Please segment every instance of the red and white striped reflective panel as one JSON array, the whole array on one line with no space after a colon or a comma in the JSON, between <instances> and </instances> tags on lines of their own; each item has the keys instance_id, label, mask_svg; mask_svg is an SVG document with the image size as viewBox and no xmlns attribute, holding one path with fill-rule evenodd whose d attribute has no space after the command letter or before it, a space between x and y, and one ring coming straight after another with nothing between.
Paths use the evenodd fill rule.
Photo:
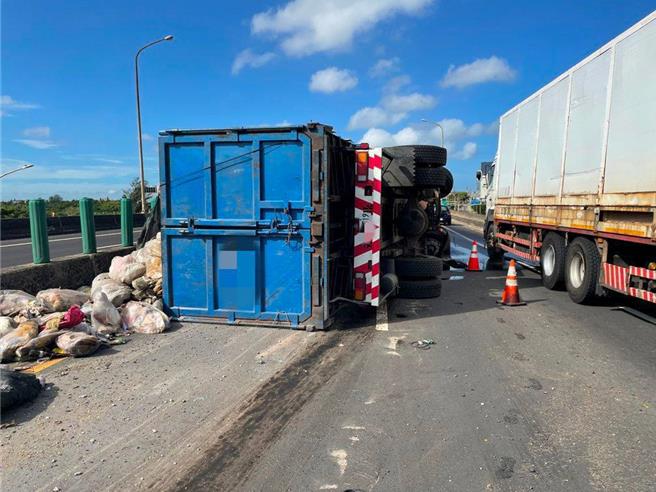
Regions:
<instances>
[{"instance_id":1,"label":"red and white striped reflective panel","mask_svg":"<svg viewBox=\"0 0 656 492\"><path fill-rule=\"evenodd\" d=\"M630 287L629 289L629 295L635 297L639 298L645 301L656 303L656 294L651 292L640 289Z\"/></svg>"},{"instance_id":2,"label":"red and white striped reflective panel","mask_svg":"<svg viewBox=\"0 0 656 492\"><path fill-rule=\"evenodd\" d=\"M382 148L356 150L355 177L355 205L354 216L355 220L354 255L354 288L356 300L367 302L374 306L379 306L380 249L382 170ZM362 276L364 276L364 292L362 292ZM364 171L365 162L367 171L366 177Z\"/></svg>"},{"instance_id":3,"label":"red and white striped reflective panel","mask_svg":"<svg viewBox=\"0 0 656 492\"><path fill-rule=\"evenodd\" d=\"M629 266L629 274L633 276L637 276L651 280L656 280L656 270L651 270L633 266Z\"/></svg>"},{"instance_id":4,"label":"red and white striped reflective panel","mask_svg":"<svg viewBox=\"0 0 656 492\"><path fill-rule=\"evenodd\" d=\"M603 286L622 293L628 294L628 279L629 269L624 267L607 263L602 263L603 269L603 275L604 275L602 283Z\"/></svg>"}]
</instances>

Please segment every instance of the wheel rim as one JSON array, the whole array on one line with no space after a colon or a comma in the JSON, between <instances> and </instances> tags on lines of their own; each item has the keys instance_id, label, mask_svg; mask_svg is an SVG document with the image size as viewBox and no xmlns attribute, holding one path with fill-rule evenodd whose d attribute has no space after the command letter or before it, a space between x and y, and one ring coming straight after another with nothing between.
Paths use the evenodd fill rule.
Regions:
<instances>
[{"instance_id":1,"label":"wheel rim","mask_svg":"<svg viewBox=\"0 0 656 492\"><path fill-rule=\"evenodd\" d=\"M571 284L575 288L579 288L583 283L585 275L585 261L581 252L577 252L573 257L570 263L569 268L569 276Z\"/></svg>"},{"instance_id":2,"label":"wheel rim","mask_svg":"<svg viewBox=\"0 0 656 492\"><path fill-rule=\"evenodd\" d=\"M555 249L553 245L549 245L545 251L542 256L543 266L543 270L544 274L548 277L552 275L555 269L556 256Z\"/></svg>"}]
</instances>

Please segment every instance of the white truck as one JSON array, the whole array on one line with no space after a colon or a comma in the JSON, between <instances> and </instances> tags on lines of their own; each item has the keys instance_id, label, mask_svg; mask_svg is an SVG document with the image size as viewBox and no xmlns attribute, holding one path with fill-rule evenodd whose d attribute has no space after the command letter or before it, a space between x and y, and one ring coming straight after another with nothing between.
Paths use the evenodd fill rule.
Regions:
<instances>
[{"instance_id":1,"label":"white truck","mask_svg":"<svg viewBox=\"0 0 656 492\"><path fill-rule=\"evenodd\" d=\"M497 158L494 171L493 212L489 213L485 228L486 241L491 258L508 252L529 262L540 263L544 285L552 290L564 284L573 302L584 303L609 290L654 303L656 299L656 11L633 26L501 116Z\"/></svg>"}]
</instances>

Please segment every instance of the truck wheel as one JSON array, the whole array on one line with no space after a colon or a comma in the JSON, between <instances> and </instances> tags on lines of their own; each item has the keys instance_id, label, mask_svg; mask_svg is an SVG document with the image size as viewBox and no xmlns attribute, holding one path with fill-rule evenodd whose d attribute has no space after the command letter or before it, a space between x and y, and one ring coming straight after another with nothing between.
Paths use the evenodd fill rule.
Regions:
<instances>
[{"instance_id":1,"label":"truck wheel","mask_svg":"<svg viewBox=\"0 0 656 492\"><path fill-rule=\"evenodd\" d=\"M597 248L593 242L585 238L580 237L573 240L567 248L565 263L565 281L567 290L571 299L576 303L582 304L590 302L595 298L599 275L601 262L599 252Z\"/></svg>"},{"instance_id":2,"label":"truck wheel","mask_svg":"<svg viewBox=\"0 0 656 492\"><path fill-rule=\"evenodd\" d=\"M441 278L433 278L435 279L415 280L400 280L398 297L409 299L422 299L439 297L441 294Z\"/></svg>"},{"instance_id":3,"label":"truck wheel","mask_svg":"<svg viewBox=\"0 0 656 492\"><path fill-rule=\"evenodd\" d=\"M545 287L551 290L555 289L563 284L565 277L565 257L566 251L565 241L563 237L556 233L548 233L543 241L540 252L540 259L542 275L542 282Z\"/></svg>"},{"instance_id":4,"label":"truck wheel","mask_svg":"<svg viewBox=\"0 0 656 492\"><path fill-rule=\"evenodd\" d=\"M450 171L443 167L437 167L433 168L425 167L419 167L415 166L414 182L416 187L423 188L435 188L440 190L440 196L446 196L453 190L453 177Z\"/></svg>"},{"instance_id":5,"label":"truck wheel","mask_svg":"<svg viewBox=\"0 0 656 492\"><path fill-rule=\"evenodd\" d=\"M395 258L395 272L401 279L410 278L418 279L433 278L441 276L443 269L443 263L441 258L433 257L427 256L429 257L399 257Z\"/></svg>"},{"instance_id":6,"label":"truck wheel","mask_svg":"<svg viewBox=\"0 0 656 492\"><path fill-rule=\"evenodd\" d=\"M490 261L494 262L498 262L503 259L504 255L504 250L495 245L494 238L494 226L493 222L489 222L485 228L484 235L486 242L486 248L488 257Z\"/></svg>"},{"instance_id":7,"label":"truck wheel","mask_svg":"<svg viewBox=\"0 0 656 492\"><path fill-rule=\"evenodd\" d=\"M384 152L391 158L397 160L404 161L408 164L417 164L423 166L432 166L437 167L446 165L447 159L447 149L439 146L421 145L406 145L402 146L385 147Z\"/></svg>"}]
</instances>

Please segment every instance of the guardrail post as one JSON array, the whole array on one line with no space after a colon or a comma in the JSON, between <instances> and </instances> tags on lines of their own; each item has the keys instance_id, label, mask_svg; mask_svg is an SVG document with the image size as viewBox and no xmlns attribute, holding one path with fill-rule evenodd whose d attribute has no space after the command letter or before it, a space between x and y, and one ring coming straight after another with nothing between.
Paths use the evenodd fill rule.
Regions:
<instances>
[{"instance_id":1,"label":"guardrail post","mask_svg":"<svg viewBox=\"0 0 656 492\"><path fill-rule=\"evenodd\" d=\"M133 217L132 202L130 198L125 197L120 200L121 228L121 240L122 246L133 246Z\"/></svg>"},{"instance_id":2,"label":"guardrail post","mask_svg":"<svg viewBox=\"0 0 656 492\"><path fill-rule=\"evenodd\" d=\"M81 198L79 201L82 243L83 254L87 254L96 253L96 239L95 230L94 213L93 200L89 198Z\"/></svg>"},{"instance_id":3,"label":"guardrail post","mask_svg":"<svg viewBox=\"0 0 656 492\"><path fill-rule=\"evenodd\" d=\"M45 202L43 199L30 200L28 205L33 261L36 264L48 263L50 261L49 252L49 247L47 231L47 222Z\"/></svg>"}]
</instances>

